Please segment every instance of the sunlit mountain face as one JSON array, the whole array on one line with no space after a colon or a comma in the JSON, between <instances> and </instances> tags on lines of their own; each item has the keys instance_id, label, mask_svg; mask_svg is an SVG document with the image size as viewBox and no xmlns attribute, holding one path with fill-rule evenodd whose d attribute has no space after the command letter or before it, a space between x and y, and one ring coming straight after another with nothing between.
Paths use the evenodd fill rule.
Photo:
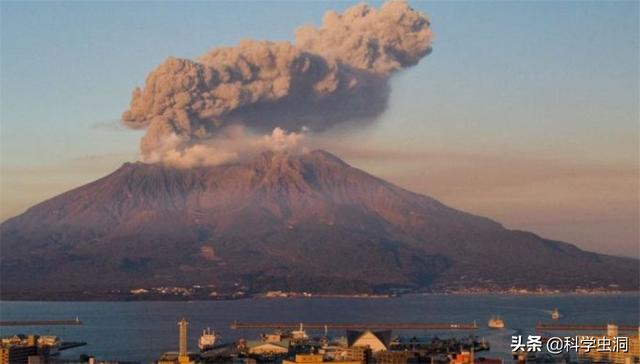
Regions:
<instances>
[{"instance_id":1,"label":"sunlit mountain face","mask_svg":"<svg viewBox=\"0 0 640 364\"><path fill-rule=\"evenodd\" d=\"M325 151L314 151L304 154L265 152L247 160L210 167L177 168L159 164L127 163L108 176L43 202L1 225L1 278L3 297L37 295L37 293L102 292L163 285L184 286L208 284L220 287L239 285L254 293L275 289L327 293L386 292L393 289L438 290L479 287L489 289L546 287L563 289L594 288L638 289L638 261L586 252L568 243L547 240L528 232L508 230L492 220L453 209L432 198L405 190L348 165L337 157Z\"/></svg>"}]
</instances>

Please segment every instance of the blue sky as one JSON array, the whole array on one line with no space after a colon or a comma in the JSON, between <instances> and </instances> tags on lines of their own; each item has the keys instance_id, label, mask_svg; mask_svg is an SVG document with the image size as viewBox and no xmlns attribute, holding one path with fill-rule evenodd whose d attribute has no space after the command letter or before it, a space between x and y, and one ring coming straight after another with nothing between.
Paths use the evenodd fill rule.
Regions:
<instances>
[{"instance_id":1,"label":"blue sky","mask_svg":"<svg viewBox=\"0 0 640 364\"><path fill-rule=\"evenodd\" d=\"M421 158L376 159L343 152L349 162L406 187L435 196L456 207L496 218L511 227L529 229L548 237L566 239L593 250L637 256L639 46L638 1L486 1L410 2L430 16L436 36L432 55L394 78L390 107L375 126L349 137L380 149L411 151ZM294 28L306 23L319 24L323 13L330 9L343 10L353 2L303 1L221 2L1 2L1 18L2 219L14 215L34 203L108 173L125 161L135 159L141 133L115 128L135 86L141 86L147 73L169 56L192 58L220 45L233 45L243 38L292 40Z\"/></svg>"}]
</instances>

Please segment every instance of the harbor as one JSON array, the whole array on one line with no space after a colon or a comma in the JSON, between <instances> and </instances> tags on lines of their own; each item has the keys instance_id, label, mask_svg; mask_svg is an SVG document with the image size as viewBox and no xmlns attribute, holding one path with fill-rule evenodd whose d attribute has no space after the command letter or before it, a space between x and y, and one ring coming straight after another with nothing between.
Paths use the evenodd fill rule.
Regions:
<instances>
[{"instance_id":1,"label":"harbor","mask_svg":"<svg viewBox=\"0 0 640 364\"><path fill-rule=\"evenodd\" d=\"M89 302L81 304L65 302L0 302L3 321L74 320L77 315L82 325L20 326L0 326L3 338L19 334L27 335L56 336L63 342L86 342L84 346L62 350L52 361L77 360L93 356L98 361L151 363L159 361L163 353L178 353L178 322L183 315L189 323L187 330L188 352L200 355L206 362L228 362L241 352L237 346L245 342L247 351L258 344L258 349L280 344L264 344L263 340L279 331L282 345L293 331L303 331L317 350L322 349L322 342L348 348L348 331L364 332L368 329L374 333L387 330L378 323L389 323L403 327L407 324L476 324L478 329L391 329L389 344L393 350L423 351L422 357L438 350L460 352L455 342L478 342L473 358L500 359L507 363L514 362L510 347L511 335L539 335L543 337L559 336L604 335L607 323L618 323L620 336L635 337L638 331L622 331L638 325L637 295L551 295L547 296L477 295L409 295L385 299L341 298L313 299L297 298L275 299L253 299L233 301L155 302ZM595 330L561 331L536 329L537 324L570 325L595 325ZM281 328L266 328L231 327L235 324L275 324ZM489 319L499 315L505 328L489 328ZM551 313L556 306L563 317L553 321ZM326 324L355 324L348 329L331 327ZM290 338L291 350L305 349ZM279 360L295 360L295 353ZM483 342L490 350L479 350ZM209 331L213 337L201 339Z\"/></svg>"},{"instance_id":2,"label":"harbor","mask_svg":"<svg viewBox=\"0 0 640 364\"><path fill-rule=\"evenodd\" d=\"M476 364L505 363L503 358L491 357L491 342L471 332L481 329L476 322L470 323L330 323L242 322L234 321L229 327L233 330L272 330L262 332L255 338L246 337L224 342L221 335L210 327L203 330L198 340L197 350L189 350L189 321L183 316L177 323L177 351L164 351L154 362L158 364L193 364L200 363L221 364L225 363L246 364L268 363L273 364L301 364L320 363L343 364ZM513 361L521 364L532 363L596 363L600 362L628 364L640 362L640 330L639 326L608 324L604 325L596 324L583 325L575 324L539 323L535 328L540 331L584 331L599 332L609 340L618 340L621 331L635 331L634 335L624 338L628 346L623 352L600 353L575 351L577 356L572 359L570 353L557 354L519 350L513 352ZM85 346L86 342L64 341L56 335L22 334L1 338L0 364L66 364L75 363L102 364L128 363L122 360L100 360L91 355L83 354L75 361L59 357L62 351ZM420 336L401 333L429 329L439 330L470 330L466 334L443 338L436 336ZM492 330L507 330L506 322L498 316L492 316L486 326ZM540 336L542 342L550 341L550 337ZM344 333L330 335L330 331ZM575 336L577 340L588 336Z\"/></svg>"},{"instance_id":3,"label":"harbor","mask_svg":"<svg viewBox=\"0 0 640 364\"><path fill-rule=\"evenodd\" d=\"M242 360L246 363L335 363L363 364L374 363L384 364L403 363L463 363L460 358L464 357L472 363L474 355L490 350L490 343L471 334L453 338L423 337L399 334L396 331L434 328L460 330L464 328L471 330L479 329L477 324L374 323L370 324L330 323L241 323L235 322L230 326L233 330L244 329L273 329L262 333L255 338L242 338L232 343L218 343L218 335L209 328L203 331L198 343L199 352L192 352L187 349L188 321L183 317L178 323L179 335L177 352L172 351L163 353L157 363L164 364L207 363L237 362ZM329 330L344 334L330 335Z\"/></svg>"}]
</instances>

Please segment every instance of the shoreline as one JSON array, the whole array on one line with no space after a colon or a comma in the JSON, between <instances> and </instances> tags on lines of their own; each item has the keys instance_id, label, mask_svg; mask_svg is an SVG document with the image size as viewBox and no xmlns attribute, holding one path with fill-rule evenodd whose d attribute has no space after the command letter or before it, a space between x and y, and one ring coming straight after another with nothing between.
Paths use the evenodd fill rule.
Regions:
<instances>
[{"instance_id":1,"label":"shoreline","mask_svg":"<svg viewBox=\"0 0 640 364\"><path fill-rule=\"evenodd\" d=\"M406 296L523 296L603 296L626 295L640 295L640 290L627 291L591 291L531 292L510 292L506 291L486 292L419 292L393 295L389 294L365 295L367 294L321 294L268 297L263 294L247 295L242 297L230 298L204 298L173 296L161 297L143 297L133 296L113 297L109 298L103 297L84 297L78 298L68 297L50 298L4 297L0 294L0 303L5 302L103 302L120 302L124 303L135 302L204 302L248 300L254 299L259 300L324 299L342 299L346 300L351 299L394 299Z\"/></svg>"}]
</instances>

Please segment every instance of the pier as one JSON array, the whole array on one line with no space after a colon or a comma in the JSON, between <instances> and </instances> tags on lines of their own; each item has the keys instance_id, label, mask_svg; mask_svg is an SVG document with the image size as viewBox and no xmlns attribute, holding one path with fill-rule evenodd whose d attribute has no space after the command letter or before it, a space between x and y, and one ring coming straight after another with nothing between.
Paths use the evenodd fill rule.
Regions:
<instances>
[{"instance_id":1,"label":"pier","mask_svg":"<svg viewBox=\"0 0 640 364\"><path fill-rule=\"evenodd\" d=\"M273 323L252 323L234 322L229 327L234 330L241 329L297 329L302 325L305 329L334 330L348 330L369 329L392 330L476 330L480 327L475 323Z\"/></svg>"},{"instance_id":2,"label":"pier","mask_svg":"<svg viewBox=\"0 0 640 364\"><path fill-rule=\"evenodd\" d=\"M82 325L82 321L77 318L71 320L6 320L0 321L0 327L5 326L65 326Z\"/></svg>"},{"instance_id":3,"label":"pier","mask_svg":"<svg viewBox=\"0 0 640 364\"><path fill-rule=\"evenodd\" d=\"M60 351L71 349L83 346L85 346L88 344L85 342L62 342L59 348Z\"/></svg>"},{"instance_id":4,"label":"pier","mask_svg":"<svg viewBox=\"0 0 640 364\"><path fill-rule=\"evenodd\" d=\"M537 331L607 331L607 324L566 324L544 323L539 323L535 326ZM617 327L619 331L638 331L640 326L629 325L619 325Z\"/></svg>"}]
</instances>

